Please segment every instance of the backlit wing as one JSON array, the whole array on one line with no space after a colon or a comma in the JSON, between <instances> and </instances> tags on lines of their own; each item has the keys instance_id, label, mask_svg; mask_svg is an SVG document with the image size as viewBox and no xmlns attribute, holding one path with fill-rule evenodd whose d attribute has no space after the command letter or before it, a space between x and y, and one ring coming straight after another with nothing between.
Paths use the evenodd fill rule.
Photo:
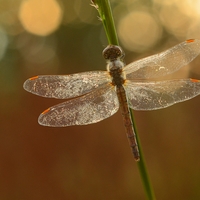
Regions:
<instances>
[{"instance_id":1,"label":"backlit wing","mask_svg":"<svg viewBox=\"0 0 200 200\"><path fill-rule=\"evenodd\" d=\"M52 98L62 99L71 98L88 93L89 92L94 89L99 87L105 83L109 82L109 77L108 72L104 71L92 71L90 72L86 72L68 75L51 75L37 76L26 80L23 86L25 90L34 94L45 97Z\"/></svg>"},{"instance_id":2,"label":"backlit wing","mask_svg":"<svg viewBox=\"0 0 200 200\"><path fill-rule=\"evenodd\" d=\"M83 125L95 123L107 118L116 113L119 107L119 103L114 88L111 84L105 84L105 85L83 96L65 102L51 107L43 112L38 119L39 124L46 126L61 127L75 125Z\"/></svg>"},{"instance_id":3,"label":"backlit wing","mask_svg":"<svg viewBox=\"0 0 200 200\"><path fill-rule=\"evenodd\" d=\"M184 101L192 98L200 94L200 81L195 79L181 79L179 80L160 81L150 82L135 82L127 81L126 85L125 86L127 96L129 104L129 108L130 107L135 110L152 110L164 108L172 105L176 103Z\"/></svg>"},{"instance_id":4,"label":"backlit wing","mask_svg":"<svg viewBox=\"0 0 200 200\"><path fill-rule=\"evenodd\" d=\"M147 57L145 58L129 64L124 68L124 71L128 80L143 79L154 78L170 74L178 70L192 61L200 52L200 40L194 39L196 40L192 39L181 43L161 53Z\"/></svg>"}]
</instances>

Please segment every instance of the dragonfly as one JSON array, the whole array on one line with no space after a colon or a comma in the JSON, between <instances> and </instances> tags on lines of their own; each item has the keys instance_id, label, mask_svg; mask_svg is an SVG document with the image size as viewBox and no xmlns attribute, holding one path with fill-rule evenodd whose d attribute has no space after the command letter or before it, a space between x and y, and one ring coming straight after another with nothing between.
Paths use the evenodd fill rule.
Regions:
<instances>
[{"instance_id":1,"label":"dragonfly","mask_svg":"<svg viewBox=\"0 0 200 200\"><path fill-rule=\"evenodd\" d=\"M104 49L102 54L107 64L107 71L93 71L78 73L67 75L43 75L32 77L25 81L23 86L25 90L32 93L43 97L61 99L68 99L64 102L50 107L40 114L38 121L40 125L55 127L63 127L77 125L86 125L96 123L105 119L115 114L120 108L122 115L126 132L134 157L136 161L140 161L140 154L133 124L132 123L130 109L137 110L153 110L165 108L174 104L180 102L190 99L200 94L200 80L190 78L158 81L152 79L173 73L189 63L200 54L200 40L196 39L189 39L165 51L136 61L125 66L124 59L125 55L121 47L114 45L109 45Z\"/></svg>"}]
</instances>

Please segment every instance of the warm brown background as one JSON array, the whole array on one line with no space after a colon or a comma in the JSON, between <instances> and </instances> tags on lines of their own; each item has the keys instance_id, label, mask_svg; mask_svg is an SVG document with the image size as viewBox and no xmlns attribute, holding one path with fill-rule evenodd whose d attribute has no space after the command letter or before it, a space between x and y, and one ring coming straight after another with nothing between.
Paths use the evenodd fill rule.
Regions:
<instances>
[{"instance_id":1,"label":"warm brown background","mask_svg":"<svg viewBox=\"0 0 200 200\"><path fill-rule=\"evenodd\" d=\"M97 12L89 4L89 0L59 1L59 5L54 0L40 0L41 6L38 6L38 0L27 0L30 10L24 6L22 0L0 0L0 124L0 200L86 200L91 199L118 200L145 199L144 193L137 166L131 154L125 134L121 117L119 112L108 119L93 125L62 128L52 128L39 126L36 119L42 111L60 101L40 97L30 94L23 90L22 85L27 78L40 74L65 74L93 70L105 70L105 63L100 54L107 43L101 23L97 19ZM191 200L200 199L200 96L193 99L162 110L143 112L134 112L148 170L155 192L157 199L166 200L172 199ZM121 44L126 53L126 63L159 52L190 38L200 38L200 6L197 1L172 1L155 0L152 5L147 1L125 1L113 0L112 5ZM200 78L200 55L191 65L174 74L172 78L187 77ZM35 19L33 13L39 14ZM23 8L29 10L23 13ZM53 18L58 20L53 22Z\"/></svg>"}]
</instances>

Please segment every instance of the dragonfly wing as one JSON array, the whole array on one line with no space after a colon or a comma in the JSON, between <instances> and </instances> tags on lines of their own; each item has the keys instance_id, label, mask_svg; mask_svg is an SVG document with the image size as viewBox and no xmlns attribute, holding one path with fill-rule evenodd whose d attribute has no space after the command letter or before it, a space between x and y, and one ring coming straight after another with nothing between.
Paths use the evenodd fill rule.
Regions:
<instances>
[{"instance_id":1,"label":"dragonfly wing","mask_svg":"<svg viewBox=\"0 0 200 200\"><path fill-rule=\"evenodd\" d=\"M60 127L76 125L83 125L95 123L107 118L116 113L119 107L119 104L114 87L109 84L107 84L83 96L65 102L51 107L45 111L39 116L38 120L39 124L46 126Z\"/></svg>"},{"instance_id":2,"label":"dragonfly wing","mask_svg":"<svg viewBox=\"0 0 200 200\"><path fill-rule=\"evenodd\" d=\"M161 81L149 82L133 82L127 81L127 83L125 87L128 99L129 105L132 109L137 110L152 110L164 108L172 105L179 102L185 101L194 97L200 94L200 81L195 79L182 79L178 80Z\"/></svg>"},{"instance_id":3,"label":"dragonfly wing","mask_svg":"<svg viewBox=\"0 0 200 200\"><path fill-rule=\"evenodd\" d=\"M196 40L191 39L181 43L165 51L155 55L150 56L129 64L124 68L124 71L126 75L126 78L130 80L154 78L170 74L178 70L192 61L200 52L200 40L194 39Z\"/></svg>"},{"instance_id":4,"label":"dragonfly wing","mask_svg":"<svg viewBox=\"0 0 200 200\"><path fill-rule=\"evenodd\" d=\"M107 72L105 71L92 71L90 72L86 72L68 75L51 75L37 76L26 80L23 86L25 90L34 94L45 97L62 99L71 98L81 95L83 95L100 86L109 81L109 76Z\"/></svg>"}]
</instances>

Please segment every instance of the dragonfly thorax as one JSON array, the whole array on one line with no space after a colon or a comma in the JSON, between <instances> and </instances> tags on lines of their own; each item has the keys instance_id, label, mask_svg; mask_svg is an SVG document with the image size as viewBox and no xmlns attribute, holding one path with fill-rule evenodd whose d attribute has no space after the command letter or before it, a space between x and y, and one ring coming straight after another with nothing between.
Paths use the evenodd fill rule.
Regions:
<instances>
[{"instance_id":1,"label":"dragonfly thorax","mask_svg":"<svg viewBox=\"0 0 200 200\"><path fill-rule=\"evenodd\" d=\"M125 81L125 73L123 71L124 63L122 61L116 60L118 61L109 62L107 65L107 70L108 70L110 75L112 78L112 85L119 86L123 85Z\"/></svg>"},{"instance_id":2,"label":"dragonfly thorax","mask_svg":"<svg viewBox=\"0 0 200 200\"><path fill-rule=\"evenodd\" d=\"M124 55L124 53L120 47L115 45L110 45L106 47L103 52L103 57L106 59L107 63L107 70L112 78L112 84L116 86L120 86L124 83L125 79L125 75L122 70L124 66L125 65L123 61Z\"/></svg>"}]
</instances>

